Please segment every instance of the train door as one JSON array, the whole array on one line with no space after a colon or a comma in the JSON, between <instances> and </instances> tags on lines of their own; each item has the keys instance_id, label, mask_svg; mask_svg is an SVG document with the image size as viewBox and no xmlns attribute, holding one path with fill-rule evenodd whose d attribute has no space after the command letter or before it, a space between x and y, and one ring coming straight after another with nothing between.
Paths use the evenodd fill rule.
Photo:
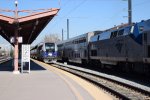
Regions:
<instances>
[{"instance_id":1,"label":"train door","mask_svg":"<svg viewBox=\"0 0 150 100\"><path fill-rule=\"evenodd\" d=\"M143 33L143 50L144 58L144 62L150 62L150 31L147 31Z\"/></svg>"},{"instance_id":2,"label":"train door","mask_svg":"<svg viewBox=\"0 0 150 100\"><path fill-rule=\"evenodd\" d=\"M145 63L143 68L143 72L147 74L148 75L150 75L150 31L146 31L148 32L144 32L143 37L143 55L144 53L143 62Z\"/></svg>"}]
</instances>

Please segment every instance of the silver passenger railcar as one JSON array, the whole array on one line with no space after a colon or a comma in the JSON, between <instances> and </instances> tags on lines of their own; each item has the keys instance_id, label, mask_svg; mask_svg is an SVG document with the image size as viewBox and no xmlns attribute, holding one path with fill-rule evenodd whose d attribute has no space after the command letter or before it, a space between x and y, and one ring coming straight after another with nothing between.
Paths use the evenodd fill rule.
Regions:
<instances>
[{"instance_id":1,"label":"silver passenger railcar","mask_svg":"<svg viewBox=\"0 0 150 100\"><path fill-rule=\"evenodd\" d=\"M60 41L61 42L57 43L58 51L58 60L62 60L66 62L68 61L71 62L82 63L86 63L88 60L88 46L90 39L90 37L94 35L96 33L94 32L90 32L85 34L69 39L70 40Z\"/></svg>"}]
</instances>

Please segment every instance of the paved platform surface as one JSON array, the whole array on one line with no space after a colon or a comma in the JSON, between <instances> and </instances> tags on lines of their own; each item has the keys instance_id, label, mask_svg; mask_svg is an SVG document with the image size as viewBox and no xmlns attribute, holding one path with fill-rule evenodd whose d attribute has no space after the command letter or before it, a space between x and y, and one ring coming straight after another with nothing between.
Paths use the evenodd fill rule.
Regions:
<instances>
[{"instance_id":1,"label":"paved platform surface","mask_svg":"<svg viewBox=\"0 0 150 100\"><path fill-rule=\"evenodd\" d=\"M50 71L45 69L42 67L38 65L33 62L31 62L31 72L30 74L26 73L17 75L14 75L12 72L11 61L8 62L0 65L0 100L78 100L79 98L74 93L71 87L62 79L56 74ZM82 97L82 99L87 100L93 100L92 95L91 97L87 91L86 91L74 81L66 77L67 81L68 79L78 91L79 93Z\"/></svg>"}]
</instances>

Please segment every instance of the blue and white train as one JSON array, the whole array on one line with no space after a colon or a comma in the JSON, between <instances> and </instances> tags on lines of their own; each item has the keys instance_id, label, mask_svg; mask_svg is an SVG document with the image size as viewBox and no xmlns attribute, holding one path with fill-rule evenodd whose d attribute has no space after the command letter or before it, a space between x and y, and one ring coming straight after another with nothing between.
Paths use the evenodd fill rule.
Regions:
<instances>
[{"instance_id":1,"label":"blue and white train","mask_svg":"<svg viewBox=\"0 0 150 100\"><path fill-rule=\"evenodd\" d=\"M46 63L51 63L52 61L56 61L57 57L57 47L55 43L51 43L47 42L45 43L41 43L32 48L30 52L31 52L31 56L32 58L44 61Z\"/></svg>"}]
</instances>

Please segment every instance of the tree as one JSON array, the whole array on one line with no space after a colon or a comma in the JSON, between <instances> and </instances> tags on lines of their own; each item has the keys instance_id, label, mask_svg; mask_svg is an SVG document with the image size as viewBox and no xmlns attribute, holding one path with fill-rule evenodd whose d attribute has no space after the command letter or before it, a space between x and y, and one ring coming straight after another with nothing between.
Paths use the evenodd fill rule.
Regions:
<instances>
[{"instance_id":1,"label":"tree","mask_svg":"<svg viewBox=\"0 0 150 100\"><path fill-rule=\"evenodd\" d=\"M56 42L60 41L60 38L58 34L48 34L50 35L45 35L44 40L43 38L43 42L52 42L56 43Z\"/></svg>"}]
</instances>

